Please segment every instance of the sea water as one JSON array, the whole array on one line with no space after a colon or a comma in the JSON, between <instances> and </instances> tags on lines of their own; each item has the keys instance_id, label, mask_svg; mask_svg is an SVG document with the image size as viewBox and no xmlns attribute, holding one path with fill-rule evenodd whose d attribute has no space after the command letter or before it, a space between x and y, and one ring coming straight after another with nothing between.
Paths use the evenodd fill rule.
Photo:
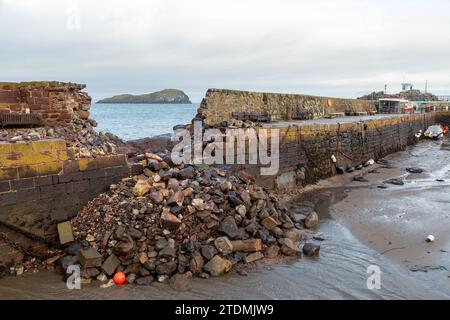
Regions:
<instances>
[{"instance_id":1,"label":"sea water","mask_svg":"<svg viewBox=\"0 0 450 320\"><path fill-rule=\"evenodd\" d=\"M173 126L180 124L186 124L190 123L197 111L199 104L93 104L91 107L91 118L98 122L97 131L106 131L114 134L125 140L130 140L156 136L173 132Z\"/></svg>"}]
</instances>

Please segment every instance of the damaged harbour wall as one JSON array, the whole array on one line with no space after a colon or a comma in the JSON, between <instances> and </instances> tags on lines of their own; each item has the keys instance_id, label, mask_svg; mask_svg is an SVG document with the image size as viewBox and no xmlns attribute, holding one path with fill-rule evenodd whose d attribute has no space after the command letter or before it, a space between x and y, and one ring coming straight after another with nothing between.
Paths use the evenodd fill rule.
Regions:
<instances>
[{"instance_id":1,"label":"damaged harbour wall","mask_svg":"<svg viewBox=\"0 0 450 320\"><path fill-rule=\"evenodd\" d=\"M293 94L268 93L218 89L209 89L206 94L198 110L197 119L204 119L205 123L212 125L228 120L232 117L232 113L243 113L262 112L266 113L272 121L290 120L313 119L322 118L331 113L345 113L350 114L360 112L371 113L376 111L375 103L371 101L352 99L345 99Z\"/></svg>"},{"instance_id":2,"label":"damaged harbour wall","mask_svg":"<svg viewBox=\"0 0 450 320\"><path fill-rule=\"evenodd\" d=\"M0 222L9 227L44 238L53 238L56 234L56 223L66 220L75 215L82 206L100 193L106 190L112 184L133 173L134 167L127 162L126 155L122 154L75 160L69 159L68 150L65 140L55 139L13 143L0 142Z\"/></svg>"},{"instance_id":3,"label":"damaged harbour wall","mask_svg":"<svg viewBox=\"0 0 450 320\"><path fill-rule=\"evenodd\" d=\"M87 86L83 84L68 83L52 81L21 82L19 83L11 82L0 82L0 114L30 114L38 116L42 125L64 126L70 124L74 118L79 118L84 120L88 120L91 97L86 93L81 91Z\"/></svg>"},{"instance_id":4,"label":"damaged harbour wall","mask_svg":"<svg viewBox=\"0 0 450 320\"><path fill-rule=\"evenodd\" d=\"M260 168L265 166L261 164L248 164L248 148L246 148L246 164L232 166L233 170L245 170L255 177L259 184L266 187L282 189L314 183L318 180L329 177L336 174L336 167L344 167L353 166L372 158L378 159L391 153L404 150L406 146L416 143L415 133L420 130L424 131L429 126L435 123L450 123L450 112L441 112L416 115L395 116L381 119L376 119L354 123L322 125L297 125L279 126L268 124L266 128L275 127L279 129L279 170L277 174L264 176L260 175ZM332 158L333 154L338 162L333 163Z\"/></svg>"}]
</instances>

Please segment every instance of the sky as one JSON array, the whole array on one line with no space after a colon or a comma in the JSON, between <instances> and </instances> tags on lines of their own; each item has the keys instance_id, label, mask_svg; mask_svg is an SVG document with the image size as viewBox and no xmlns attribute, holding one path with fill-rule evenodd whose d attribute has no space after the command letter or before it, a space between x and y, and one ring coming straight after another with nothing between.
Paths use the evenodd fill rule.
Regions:
<instances>
[{"instance_id":1,"label":"sky","mask_svg":"<svg viewBox=\"0 0 450 320\"><path fill-rule=\"evenodd\" d=\"M321 0L316 1L290 0L120 0L0 0L0 81L54 80L87 83L87 90L95 100L121 93L146 93L168 88L177 88L186 92L194 102L200 102L208 88L222 88L274 92L298 93L337 97L356 97L387 86L388 92L398 92L402 81L412 82L416 88L423 90L427 80L429 92L450 95L450 0L415 1Z\"/></svg>"}]
</instances>

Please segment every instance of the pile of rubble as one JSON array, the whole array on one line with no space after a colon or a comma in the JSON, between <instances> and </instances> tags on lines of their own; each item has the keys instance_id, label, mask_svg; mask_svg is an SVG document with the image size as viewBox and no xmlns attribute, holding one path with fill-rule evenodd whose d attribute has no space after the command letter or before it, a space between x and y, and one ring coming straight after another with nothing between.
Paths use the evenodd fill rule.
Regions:
<instances>
[{"instance_id":1,"label":"pile of rubble","mask_svg":"<svg viewBox=\"0 0 450 320\"><path fill-rule=\"evenodd\" d=\"M0 142L3 141L13 143L24 141L35 141L45 139L53 139L58 138L66 140L71 159L88 158L120 153L126 147L126 143L116 136L110 133L97 133L94 129L95 121L91 119L87 120L75 119L69 126L50 126L31 128L0 129Z\"/></svg>"},{"instance_id":2,"label":"pile of rubble","mask_svg":"<svg viewBox=\"0 0 450 320\"><path fill-rule=\"evenodd\" d=\"M148 153L140 161L145 166L143 175L124 179L90 202L71 221L77 242L69 247L60 262L63 269L74 264L81 264L83 281L95 279L105 282L105 287L113 284L112 278L116 272L125 272L127 282L145 285L154 282L169 282L174 289L187 290L191 287L190 280L193 275L205 278L224 274L232 269L239 271L268 259L274 259L284 256L301 256L300 243L305 240L305 228L314 228L318 223L317 213L312 212L307 215L291 214L278 202L276 197L253 183L253 178L241 170L235 177L215 168L206 166L174 165L169 157ZM316 255L321 247L311 244L305 244L302 251L308 255Z\"/></svg>"}]
</instances>

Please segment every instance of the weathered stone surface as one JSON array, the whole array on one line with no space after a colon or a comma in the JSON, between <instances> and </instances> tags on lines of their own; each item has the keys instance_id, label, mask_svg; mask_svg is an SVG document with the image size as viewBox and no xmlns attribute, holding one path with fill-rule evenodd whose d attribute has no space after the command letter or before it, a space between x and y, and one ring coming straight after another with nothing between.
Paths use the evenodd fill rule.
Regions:
<instances>
[{"instance_id":1,"label":"weathered stone surface","mask_svg":"<svg viewBox=\"0 0 450 320\"><path fill-rule=\"evenodd\" d=\"M201 254L197 251L192 254L192 259L191 259L189 264L190 266L190 271L194 274L199 274L202 272L204 264L204 260Z\"/></svg>"},{"instance_id":2,"label":"weathered stone surface","mask_svg":"<svg viewBox=\"0 0 450 320\"><path fill-rule=\"evenodd\" d=\"M164 199L164 197L161 191L154 191L150 193L150 199L151 199L153 203L158 204L162 203Z\"/></svg>"},{"instance_id":3,"label":"weathered stone surface","mask_svg":"<svg viewBox=\"0 0 450 320\"><path fill-rule=\"evenodd\" d=\"M252 252L261 251L262 249L262 243L261 239L249 239L247 240L239 240L231 241L231 246L232 244L233 251Z\"/></svg>"},{"instance_id":4,"label":"weathered stone surface","mask_svg":"<svg viewBox=\"0 0 450 320\"><path fill-rule=\"evenodd\" d=\"M305 243L302 250L305 255L309 257L317 256L318 255L320 250L320 247L321 246L310 243Z\"/></svg>"},{"instance_id":5,"label":"weathered stone surface","mask_svg":"<svg viewBox=\"0 0 450 320\"><path fill-rule=\"evenodd\" d=\"M217 253L217 251L215 247L211 245L204 245L202 246L201 247L201 253L203 257L207 260L209 260L213 258Z\"/></svg>"},{"instance_id":6,"label":"weathered stone surface","mask_svg":"<svg viewBox=\"0 0 450 320\"><path fill-rule=\"evenodd\" d=\"M223 254L226 255L230 254L233 250L233 248L232 244L228 238L226 237L219 237L215 239L214 244L218 251Z\"/></svg>"},{"instance_id":7,"label":"weathered stone surface","mask_svg":"<svg viewBox=\"0 0 450 320\"><path fill-rule=\"evenodd\" d=\"M85 268L100 267L102 263L102 257L98 252L98 251L93 248L90 248L85 250L83 249L80 250L78 255L78 259L81 265Z\"/></svg>"},{"instance_id":8,"label":"weathered stone surface","mask_svg":"<svg viewBox=\"0 0 450 320\"><path fill-rule=\"evenodd\" d=\"M278 226L278 222L274 219L271 217L267 217L261 221L261 225L262 225L268 230L273 230Z\"/></svg>"},{"instance_id":9,"label":"weathered stone surface","mask_svg":"<svg viewBox=\"0 0 450 320\"><path fill-rule=\"evenodd\" d=\"M288 256L301 256L301 252L298 246L293 243L290 239L285 238L284 240L283 238L281 244L282 242L281 251L282 253Z\"/></svg>"},{"instance_id":10,"label":"weathered stone surface","mask_svg":"<svg viewBox=\"0 0 450 320\"><path fill-rule=\"evenodd\" d=\"M107 276L112 276L115 272L117 268L120 264L120 260L113 254L112 254L103 262L102 267L102 269Z\"/></svg>"},{"instance_id":11,"label":"weathered stone surface","mask_svg":"<svg viewBox=\"0 0 450 320\"><path fill-rule=\"evenodd\" d=\"M319 219L317 213L313 211L307 215L305 220L304 221L305 227L309 229L313 228L317 226L319 222Z\"/></svg>"},{"instance_id":12,"label":"weathered stone surface","mask_svg":"<svg viewBox=\"0 0 450 320\"><path fill-rule=\"evenodd\" d=\"M57 226L58 233L60 242L60 244L64 244L69 243L74 241L73 233L72 228L70 221L64 221L66 222L59 223Z\"/></svg>"},{"instance_id":13,"label":"weathered stone surface","mask_svg":"<svg viewBox=\"0 0 450 320\"><path fill-rule=\"evenodd\" d=\"M177 230L181 224L182 222L174 215L170 213L164 212L161 215L161 226L166 229L171 230Z\"/></svg>"},{"instance_id":14,"label":"weathered stone surface","mask_svg":"<svg viewBox=\"0 0 450 320\"><path fill-rule=\"evenodd\" d=\"M274 245L269 247L268 247L265 252L265 257L271 259L277 258L278 255L280 250L280 247Z\"/></svg>"},{"instance_id":15,"label":"weathered stone surface","mask_svg":"<svg viewBox=\"0 0 450 320\"><path fill-rule=\"evenodd\" d=\"M146 277L141 277L136 279L134 282L138 285L150 285L153 281L153 277L151 276L144 276Z\"/></svg>"},{"instance_id":16,"label":"weathered stone surface","mask_svg":"<svg viewBox=\"0 0 450 320\"><path fill-rule=\"evenodd\" d=\"M133 194L136 196L142 196L146 194L146 193L150 191L151 187L147 180L139 180L135 185L133 189Z\"/></svg>"},{"instance_id":17,"label":"weathered stone surface","mask_svg":"<svg viewBox=\"0 0 450 320\"><path fill-rule=\"evenodd\" d=\"M230 271L232 267L232 264L230 260L224 259L217 255L206 264L205 263L204 270L206 271L213 276L219 276Z\"/></svg>"},{"instance_id":18,"label":"weathered stone surface","mask_svg":"<svg viewBox=\"0 0 450 320\"><path fill-rule=\"evenodd\" d=\"M176 205L181 206L183 203L184 199L184 195L182 191L178 190L167 200L167 204L170 205Z\"/></svg>"},{"instance_id":19,"label":"weathered stone surface","mask_svg":"<svg viewBox=\"0 0 450 320\"><path fill-rule=\"evenodd\" d=\"M230 216L229 216L222 220L221 224L220 222L219 230L222 232L226 234L230 237L232 238L236 238L239 234L239 230L237 226L236 222L234 218Z\"/></svg>"},{"instance_id":20,"label":"weathered stone surface","mask_svg":"<svg viewBox=\"0 0 450 320\"><path fill-rule=\"evenodd\" d=\"M264 256L263 253L259 252L256 252L249 254L246 256L245 256L244 260L246 263L250 263L261 259L265 257Z\"/></svg>"},{"instance_id":21,"label":"weathered stone surface","mask_svg":"<svg viewBox=\"0 0 450 320\"><path fill-rule=\"evenodd\" d=\"M192 277L190 273L185 273L187 274L176 274L170 278L169 283L170 285L174 290L183 292L184 291L188 291L192 289Z\"/></svg>"},{"instance_id":22,"label":"weathered stone surface","mask_svg":"<svg viewBox=\"0 0 450 320\"><path fill-rule=\"evenodd\" d=\"M130 235L124 234L121 238L121 239L116 245L114 248L115 253L118 255L125 255L132 251L134 249L135 245L134 241Z\"/></svg>"}]
</instances>

